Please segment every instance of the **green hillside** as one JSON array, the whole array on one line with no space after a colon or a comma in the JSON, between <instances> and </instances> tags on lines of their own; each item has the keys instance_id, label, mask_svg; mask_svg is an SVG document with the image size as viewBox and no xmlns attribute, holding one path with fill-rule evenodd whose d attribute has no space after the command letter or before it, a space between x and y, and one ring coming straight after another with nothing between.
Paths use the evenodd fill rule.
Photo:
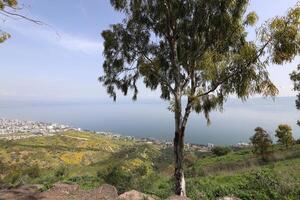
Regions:
<instances>
[{"instance_id":1,"label":"green hillside","mask_svg":"<svg viewBox=\"0 0 300 200\"><path fill-rule=\"evenodd\" d=\"M42 184L45 189L51 187L53 183L60 181L79 184L83 188L91 188L96 187L104 183L108 183L116 186L119 192L135 189L150 194L155 194L163 199L172 193L172 175L173 171L172 162L172 149L166 148L162 146L122 139L118 139L86 132L67 132L54 136L36 137L12 141L0 140L0 182L2 186L16 186L22 184ZM188 196L193 199L214 199L219 196L233 195L245 199L281 199L298 200L300 195L300 145L295 145L287 150L279 146L273 146L273 155L265 162L252 153L251 149L233 151L226 155L218 157L208 153L194 152L190 151L185 153L187 188Z\"/></svg>"}]
</instances>

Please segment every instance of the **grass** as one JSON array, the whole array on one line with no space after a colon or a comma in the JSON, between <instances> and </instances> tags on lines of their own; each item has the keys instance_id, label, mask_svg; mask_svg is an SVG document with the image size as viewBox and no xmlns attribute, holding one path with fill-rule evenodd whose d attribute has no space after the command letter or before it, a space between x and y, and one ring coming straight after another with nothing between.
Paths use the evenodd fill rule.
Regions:
<instances>
[{"instance_id":1,"label":"grass","mask_svg":"<svg viewBox=\"0 0 300 200\"><path fill-rule=\"evenodd\" d=\"M173 182L172 176L173 172L173 153L171 148L165 149L158 145L147 144L123 139L116 139L91 133L81 132L67 132L55 136L30 138L14 141L6 141L0 140L0 184L14 186L21 184L42 184L46 190L56 182L60 181L79 184L82 188L93 188L105 183L114 184L120 192L135 189L149 194L153 194L163 199L172 194ZM231 152L223 156L216 156L210 153L185 152L185 170L188 196L193 199L214 199L219 196L233 195L247 200L254 199L278 199L294 200L299 199L300 193L300 144L287 149L274 145L273 153L268 162L263 162L260 158L253 154L251 149L245 149Z\"/></svg>"}]
</instances>

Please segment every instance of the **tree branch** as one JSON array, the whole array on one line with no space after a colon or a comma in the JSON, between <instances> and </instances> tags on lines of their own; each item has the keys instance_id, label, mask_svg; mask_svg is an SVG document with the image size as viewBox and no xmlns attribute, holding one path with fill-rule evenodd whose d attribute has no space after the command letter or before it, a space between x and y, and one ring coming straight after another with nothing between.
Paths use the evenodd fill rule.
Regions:
<instances>
[{"instance_id":1,"label":"tree branch","mask_svg":"<svg viewBox=\"0 0 300 200\"><path fill-rule=\"evenodd\" d=\"M166 85L174 95L176 94L175 90L171 87L171 85L167 79L163 76L159 75L155 69L151 68L151 69L154 73L154 75L156 75L161 81L165 82ZM150 62L152 66L156 66L155 65L151 59L147 56L146 55L141 53L141 55L145 58Z\"/></svg>"},{"instance_id":2,"label":"tree branch","mask_svg":"<svg viewBox=\"0 0 300 200\"><path fill-rule=\"evenodd\" d=\"M215 84L214 85L211 89L205 92L195 96L198 97L199 97L207 95L213 92L221 85L227 81L231 78L237 75L238 75L244 71L237 71L237 72L230 75ZM255 57L253 60L250 61L246 64L247 68L249 66L258 59L260 58L260 57L263 53L265 49L269 44L271 41L271 37L263 46L259 51L259 52Z\"/></svg>"},{"instance_id":3,"label":"tree branch","mask_svg":"<svg viewBox=\"0 0 300 200\"><path fill-rule=\"evenodd\" d=\"M7 16L13 16L21 18L34 23L39 25L43 25L46 24L41 21L32 19L20 14L10 12L6 10L1 10L0 12L2 12Z\"/></svg>"}]
</instances>

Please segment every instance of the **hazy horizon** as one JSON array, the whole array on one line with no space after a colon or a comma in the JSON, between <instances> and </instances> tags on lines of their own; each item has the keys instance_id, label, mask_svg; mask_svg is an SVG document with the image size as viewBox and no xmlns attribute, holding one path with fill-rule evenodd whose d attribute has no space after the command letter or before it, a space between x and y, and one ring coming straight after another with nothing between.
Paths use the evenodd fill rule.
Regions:
<instances>
[{"instance_id":1,"label":"hazy horizon","mask_svg":"<svg viewBox=\"0 0 300 200\"><path fill-rule=\"evenodd\" d=\"M91 131L101 131L112 132L124 135L133 136L140 138L144 137L173 140L173 122L174 124L173 113L167 110L168 105L167 102L159 101L140 101L132 102L130 101L101 103L96 101L90 102L75 102L71 103L53 102L26 102L22 101L16 102L8 101L6 102L0 101L1 117L16 119L39 121L65 124ZM278 125L282 123L286 123L292 126L294 137L299 139L300 135L300 128L296 124L299 114L294 103L295 97L279 97L274 101L270 98L266 99L262 98L253 98L245 102L235 99L230 99L225 103L223 112L215 111L211 112L211 125L207 126L206 121L202 114L192 114L191 119L189 120L186 132L186 141L196 143L203 144L212 143L222 145L234 144L240 142L248 142L250 137L254 132L254 128L260 126L266 129L272 136L275 142L274 132Z\"/></svg>"}]
</instances>

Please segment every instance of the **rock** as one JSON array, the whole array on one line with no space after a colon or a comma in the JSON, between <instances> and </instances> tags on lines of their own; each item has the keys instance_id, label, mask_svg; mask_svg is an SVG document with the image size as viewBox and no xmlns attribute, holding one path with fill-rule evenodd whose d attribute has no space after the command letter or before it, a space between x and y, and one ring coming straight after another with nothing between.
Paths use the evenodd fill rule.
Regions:
<instances>
[{"instance_id":1,"label":"rock","mask_svg":"<svg viewBox=\"0 0 300 200\"><path fill-rule=\"evenodd\" d=\"M45 187L43 185L39 184L33 184L32 187L35 187L37 190L42 191L42 189Z\"/></svg>"},{"instance_id":2,"label":"rock","mask_svg":"<svg viewBox=\"0 0 300 200\"><path fill-rule=\"evenodd\" d=\"M66 194L70 194L75 192L79 189L79 185L75 184L71 184L59 183L55 183L53 188L50 190L57 193Z\"/></svg>"},{"instance_id":3,"label":"rock","mask_svg":"<svg viewBox=\"0 0 300 200\"><path fill-rule=\"evenodd\" d=\"M50 200L66 200L77 199L72 197L79 191L79 185L74 184L56 183L55 183L53 187L47 191L43 192L39 194L37 199Z\"/></svg>"},{"instance_id":4,"label":"rock","mask_svg":"<svg viewBox=\"0 0 300 200\"><path fill-rule=\"evenodd\" d=\"M174 195L170 197L166 200L190 200L190 198L181 196Z\"/></svg>"},{"instance_id":5,"label":"rock","mask_svg":"<svg viewBox=\"0 0 300 200\"><path fill-rule=\"evenodd\" d=\"M131 190L131 191L126 192L121 195L116 199L119 200L154 200L157 199L153 196L144 194L144 193L139 192L135 190Z\"/></svg>"},{"instance_id":6,"label":"rock","mask_svg":"<svg viewBox=\"0 0 300 200\"><path fill-rule=\"evenodd\" d=\"M26 186L21 186L17 188L0 190L0 200L35 200L37 199L36 196L39 192L38 188L36 186L28 185Z\"/></svg>"},{"instance_id":7,"label":"rock","mask_svg":"<svg viewBox=\"0 0 300 200\"><path fill-rule=\"evenodd\" d=\"M217 200L242 200L236 197L232 197L234 196L230 197L223 197L215 199Z\"/></svg>"},{"instance_id":8,"label":"rock","mask_svg":"<svg viewBox=\"0 0 300 200\"><path fill-rule=\"evenodd\" d=\"M118 194L116 188L110 185L106 184L94 189L88 190L86 190L80 189L78 185L72 185L60 183L56 183L54 187L47 191L40 194L40 199L47 200L115 200L118 196Z\"/></svg>"},{"instance_id":9,"label":"rock","mask_svg":"<svg viewBox=\"0 0 300 200\"><path fill-rule=\"evenodd\" d=\"M95 200L115 200L118 196L117 189L113 186L106 184L105 184L100 187L95 189L89 190L88 195L84 195L86 196L82 199Z\"/></svg>"}]
</instances>

